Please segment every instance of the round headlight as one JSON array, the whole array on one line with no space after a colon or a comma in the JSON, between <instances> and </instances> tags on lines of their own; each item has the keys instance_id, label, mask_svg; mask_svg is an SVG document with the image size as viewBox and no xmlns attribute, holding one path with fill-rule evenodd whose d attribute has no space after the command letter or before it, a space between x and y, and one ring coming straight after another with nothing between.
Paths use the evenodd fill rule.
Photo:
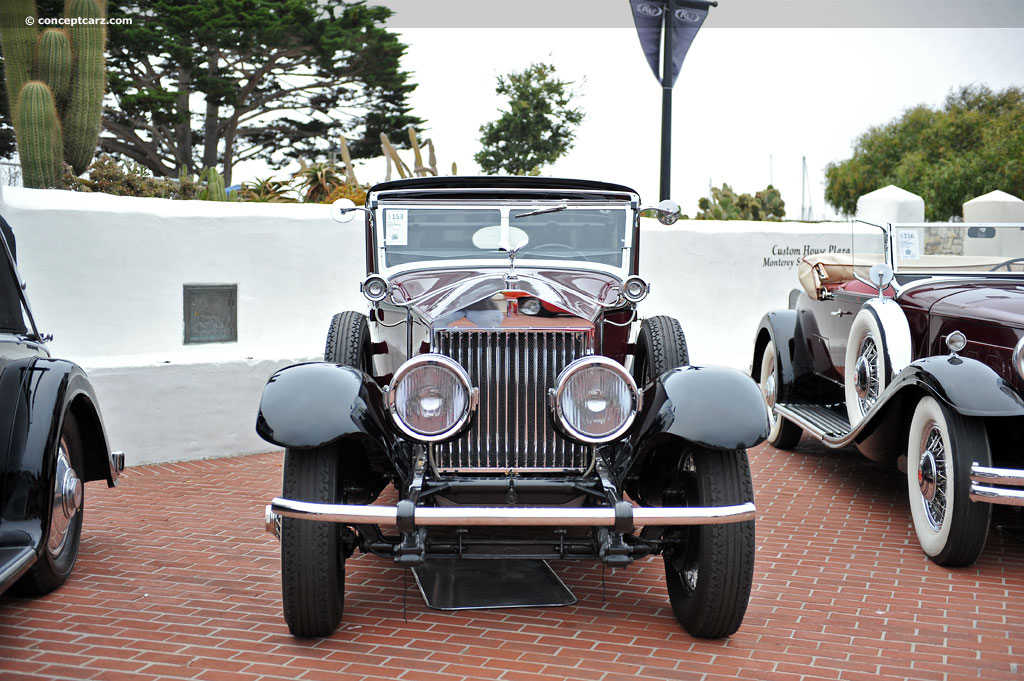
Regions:
<instances>
[{"instance_id":1,"label":"round headlight","mask_svg":"<svg viewBox=\"0 0 1024 681\"><path fill-rule=\"evenodd\" d=\"M630 276L625 281L622 287L623 296L631 303L637 303L644 299L649 294L650 286L643 279L638 276Z\"/></svg>"},{"instance_id":2,"label":"round headlight","mask_svg":"<svg viewBox=\"0 0 1024 681\"><path fill-rule=\"evenodd\" d=\"M371 275L360 285L360 289L364 296L371 302L378 302L382 300L387 296L389 287L386 279L378 275Z\"/></svg>"},{"instance_id":3,"label":"round headlight","mask_svg":"<svg viewBox=\"0 0 1024 681\"><path fill-rule=\"evenodd\" d=\"M967 344L967 337L961 332L957 330L947 335L945 341L948 349L954 354L963 350Z\"/></svg>"},{"instance_id":4,"label":"round headlight","mask_svg":"<svg viewBox=\"0 0 1024 681\"><path fill-rule=\"evenodd\" d=\"M640 394L633 379L621 365L607 358L598 356L588 356L572 362L560 374L556 383L553 408L558 421L567 434L580 441L590 443L602 443L616 439L628 430L640 408Z\"/></svg>"},{"instance_id":5,"label":"round headlight","mask_svg":"<svg viewBox=\"0 0 1024 681\"><path fill-rule=\"evenodd\" d=\"M468 374L457 362L445 356L431 353L417 356L404 363L396 372L386 393L386 404L394 422L401 431L415 439L427 442L439 442L457 435L467 424L476 405L478 391L471 386Z\"/></svg>"},{"instance_id":6,"label":"round headlight","mask_svg":"<svg viewBox=\"0 0 1024 681\"><path fill-rule=\"evenodd\" d=\"M1024 337L1022 337L1015 347L1012 357L1014 367L1021 378L1024 378Z\"/></svg>"}]
</instances>

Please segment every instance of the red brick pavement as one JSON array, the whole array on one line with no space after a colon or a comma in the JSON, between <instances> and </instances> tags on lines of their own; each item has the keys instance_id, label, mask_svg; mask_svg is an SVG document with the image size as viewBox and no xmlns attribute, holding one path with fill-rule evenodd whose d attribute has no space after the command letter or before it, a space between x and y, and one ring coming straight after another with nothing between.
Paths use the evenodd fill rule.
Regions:
<instances>
[{"instance_id":1,"label":"red brick pavement","mask_svg":"<svg viewBox=\"0 0 1024 681\"><path fill-rule=\"evenodd\" d=\"M463 679L612 681L637 678L680 680L911 679L925 681L1024 679L1024 547L993 529L983 558L972 568L949 571L927 562L913 538L901 474L870 463L855 453L829 453L807 446L795 454L762 447L751 452L758 509L757 569L751 603L741 630L727 641L694 640L677 626L668 608L659 557L604 575L595 564L556 562L553 566L580 601L566 608L447 612L426 609L414 584L387 560L358 554L348 563L346 612L342 627L329 639L301 642L289 636L281 615L277 543L263 531L262 508L278 490L282 456L273 454L128 469L118 490L90 485L81 557L72 579L54 594L33 601L0 596L0 679L45 679L255 681L262 679ZM998 509L997 520L1013 521L1007 509Z\"/></svg>"}]
</instances>

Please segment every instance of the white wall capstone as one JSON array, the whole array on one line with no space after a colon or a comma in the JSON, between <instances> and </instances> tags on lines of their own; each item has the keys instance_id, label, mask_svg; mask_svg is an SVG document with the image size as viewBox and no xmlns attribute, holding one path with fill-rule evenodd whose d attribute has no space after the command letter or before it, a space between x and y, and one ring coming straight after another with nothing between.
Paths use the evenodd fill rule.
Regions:
<instances>
[{"instance_id":1,"label":"white wall capstone","mask_svg":"<svg viewBox=\"0 0 1024 681\"><path fill-rule=\"evenodd\" d=\"M964 221L969 222L994 223L1024 223L1024 200L1001 190L995 190L964 203L963 207Z\"/></svg>"},{"instance_id":2,"label":"white wall capstone","mask_svg":"<svg viewBox=\"0 0 1024 681\"><path fill-rule=\"evenodd\" d=\"M867 222L880 225L888 223L921 223L925 221L925 206L923 198L919 196L894 185L890 185L863 195L858 198L855 218Z\"/></svg>"},{"instance_id":3,"label":"white wall capstone","mask_svg":"<svg viewBox=\"0 0 1024 681\"><path fill-rule=\"evenodd\" d=\"M129 465L276 450L256 436L254 428L261 389L273 371L287 365L321 358L330 316L345 309L367 310L357 286L366 274L361 220L342 226L330 219L327 206L174 201L6 187L0 209L18 239L19 264L40 330L56 334L50 351L84 366L95 384L112 448L125 450ZM767 311L787 307L789 292L797 286L797 265L806 254L841 250L849 245L850 224L685 221L669 226L642 220L641 274L653 287L640 308L641 315L669 314L681 320L694 364L718 364L748 370L757 323ZM238 284L238 343L183 346L183 284Z\"/></svg>"}]
</instances>

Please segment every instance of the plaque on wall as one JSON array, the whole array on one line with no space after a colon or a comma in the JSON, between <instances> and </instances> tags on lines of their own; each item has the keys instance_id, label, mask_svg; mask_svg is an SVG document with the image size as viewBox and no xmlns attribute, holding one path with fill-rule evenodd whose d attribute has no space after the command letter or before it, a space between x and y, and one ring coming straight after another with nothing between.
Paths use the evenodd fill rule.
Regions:
<instances>
[{"instance_id":1,"label":"plaque on wall","mask_svg":"<svg viewBox=\"0 0 1024 681\"><path fill-rule=\"evenodd\" d=\"M237 342L237 284L229 285L183 285L184 317L184 344Z\"/></svg>"}]
</instances>

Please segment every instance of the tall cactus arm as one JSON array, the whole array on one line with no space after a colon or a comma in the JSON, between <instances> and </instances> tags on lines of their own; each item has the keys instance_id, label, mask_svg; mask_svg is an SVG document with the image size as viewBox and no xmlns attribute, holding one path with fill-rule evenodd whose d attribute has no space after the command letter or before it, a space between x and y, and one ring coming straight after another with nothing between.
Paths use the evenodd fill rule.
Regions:
<instances>
[{"instance_id":1,"label":"tall cactus arm","mask_svg":"<svg viewBox=\"0 0 1024 681\"><path fill-rule=\"evenodd\" d=\"M33 188L62 188L62 155L61 130L53 95L49 85L40 81L30 81L24 85L18 98L18 110L14 117L17 122L16 135L25 186Z\"/></svg>"},{"instance_id":2,"label":"tall cactus arm","mask_svg":"<svg viewBox=\"0 0 1024 681\"><path fill-rule=\"evenodd\" d=\"M71 80L70 95L64 118L65 158L77 175L83 173L94 156L102 123L102 101L105 89L105 59L106 27L99 24L82 23L71 26L70 33L74 62ZM66 7L67 17L102 18L104 14L101 3L96 0L68 0Z\"/></svg>"},{"instance_id":3,"label":"tall cactus arm","mask_svg":"<svg viewBox=\"0 0 1024 681\"><path fill-rule=\"evenodd\" d=\"M69 91L72 66L72 53L71 44L68 34L60 29L49 28L44 30L39 37L36 53L37 75L38 80L47 83L52 90L58 109L62 107Z\"/></svg>"},{"instance_id":4,"label":"tall cactus arm","mask_svg":"<svg viewBox=\"0 0 1024 681\"><path fill-rule=\"evenodd\" d=\"M0 5L0 47L3 51L8 99L12 116L16 110L16 102L22 88L33 76L33 64L37 41L39 36L36 7L34 0L1 0ZM31 23L26 21L26 17L32 17Z\"/></svg>"}]
</instances>

